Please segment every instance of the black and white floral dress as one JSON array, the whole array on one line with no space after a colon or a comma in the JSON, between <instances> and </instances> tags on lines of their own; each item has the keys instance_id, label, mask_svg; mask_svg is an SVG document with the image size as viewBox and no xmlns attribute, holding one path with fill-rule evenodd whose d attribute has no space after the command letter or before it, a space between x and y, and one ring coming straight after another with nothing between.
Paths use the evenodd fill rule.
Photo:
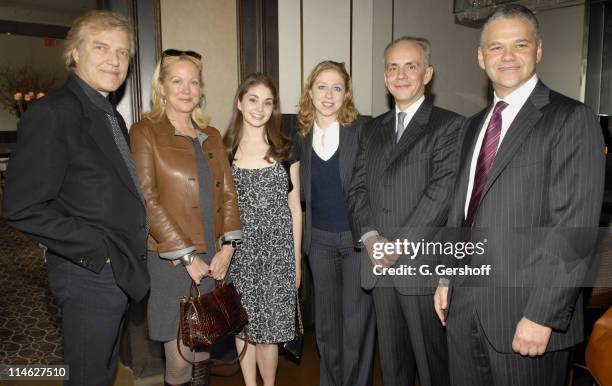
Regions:
<instances>
[{"instance_id":1,"label":"black and white floral dress","mask_svg":"<svg viewBox=\"0 0 612 386\"><path fill-rule=\"evenodd\" d=\"M249 341L256 343L278 343L292 340L295 336L295 260L292 230L292 218L288 203L288 175L286 169L279 162L267 167L256 169L247 169L232 165L232 172L237 191L240 216L243 227L243 243L236 249L230 268L230 276L242 297L242 302L247 312L249 319L248 329Z\"/></svg>"}]
</instances>

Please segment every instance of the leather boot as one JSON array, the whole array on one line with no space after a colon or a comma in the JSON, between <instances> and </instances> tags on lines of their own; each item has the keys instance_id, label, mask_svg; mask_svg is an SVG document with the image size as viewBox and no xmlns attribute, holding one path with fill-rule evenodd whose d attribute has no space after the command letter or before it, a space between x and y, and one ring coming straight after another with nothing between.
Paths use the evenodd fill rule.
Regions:
<instances>
[{"instance_id":1,"label":"leather boot","mask_svg":"<svg viewBox=\"0 0 612 386\"><path fill-rule=\"evenodd\" d=\"M210 370L210 365L207 363L196 363L193 366L192 375L192 379L191 386L209 386Z\"/></svg>"}]
</instances>

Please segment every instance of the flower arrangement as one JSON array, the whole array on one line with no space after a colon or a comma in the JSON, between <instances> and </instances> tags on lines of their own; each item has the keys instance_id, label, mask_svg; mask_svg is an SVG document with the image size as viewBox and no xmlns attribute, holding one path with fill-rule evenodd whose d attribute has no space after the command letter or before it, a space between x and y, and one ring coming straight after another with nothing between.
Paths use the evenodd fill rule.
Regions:
<instances>
[{"instance_id":1,"label":"flower arrangement","mask_svg":"<svg viewBox=\"0 0 612 386\"><path fill-rule=\"evenodd\" d=\"M37 71L28 66L20 67L5 66L0 68L0 104L9 111L20 117L34 101L45 96L48 91L53 88L56 82L56 78L53 74Z\"/></svg>"},{"instance_id":2,"label":"flower arrangement","mask_svg":"<svg viewBox=\"0 0 612 386\"><path fill-rule=\"evenodd\" d=\"M39 99L46 95L44 92L34 93L32 90L24 95L22 92L15 93L13 97L14 101L14 110L19 118L23 114L30 104L32 102L36 99Z\"/></svg>"}]
</instances>

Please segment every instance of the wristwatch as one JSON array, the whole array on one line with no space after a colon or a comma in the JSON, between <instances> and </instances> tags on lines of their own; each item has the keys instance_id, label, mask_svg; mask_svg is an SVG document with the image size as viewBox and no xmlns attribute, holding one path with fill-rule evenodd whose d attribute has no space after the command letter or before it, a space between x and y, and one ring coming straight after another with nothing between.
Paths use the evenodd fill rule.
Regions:
<instances>
[{"instance_id":1,"label":"wristwatch","mask_svg":"<svg viewBox=\"0 0 612 386\"><path fill-rule=\"evenodd\" d=\"M231 245L231 246L234 250L238 248L236 247L242 243L242 241L238 239L225 240L225 239L221 242L221 246L227 245Z\"/></svg>"},{"instance_id":2,"label":"wristwatch","mask_svg":"<svg viewBox=\"0 0 612 386\"><path fill-rule=\"evenodd\" d=\"M197 251L192 251L184 255L179 258L182 263L184 266L188 266L192 264L194 260L197 255Z\"/></svg>"}]
</instances>

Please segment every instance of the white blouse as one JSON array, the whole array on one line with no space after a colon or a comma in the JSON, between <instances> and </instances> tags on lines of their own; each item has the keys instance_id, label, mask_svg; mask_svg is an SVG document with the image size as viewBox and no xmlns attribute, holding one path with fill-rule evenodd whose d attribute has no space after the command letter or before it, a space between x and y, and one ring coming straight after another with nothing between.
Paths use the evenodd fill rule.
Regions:
<instances>
[{"instance_id":1,"label":"white blouse","mask_svg":"<svg viewBox=\"0 0 612 386\"><path fill-rule=\"evenodd\" d=\"M312 145L313 149L320 158L325 161L329 160L337 150L339 146L339 128L340 126L338 122L333 122L330 126L323 130L315 122L313 125L313 141Z\"/></svg>"}]
</instances>

